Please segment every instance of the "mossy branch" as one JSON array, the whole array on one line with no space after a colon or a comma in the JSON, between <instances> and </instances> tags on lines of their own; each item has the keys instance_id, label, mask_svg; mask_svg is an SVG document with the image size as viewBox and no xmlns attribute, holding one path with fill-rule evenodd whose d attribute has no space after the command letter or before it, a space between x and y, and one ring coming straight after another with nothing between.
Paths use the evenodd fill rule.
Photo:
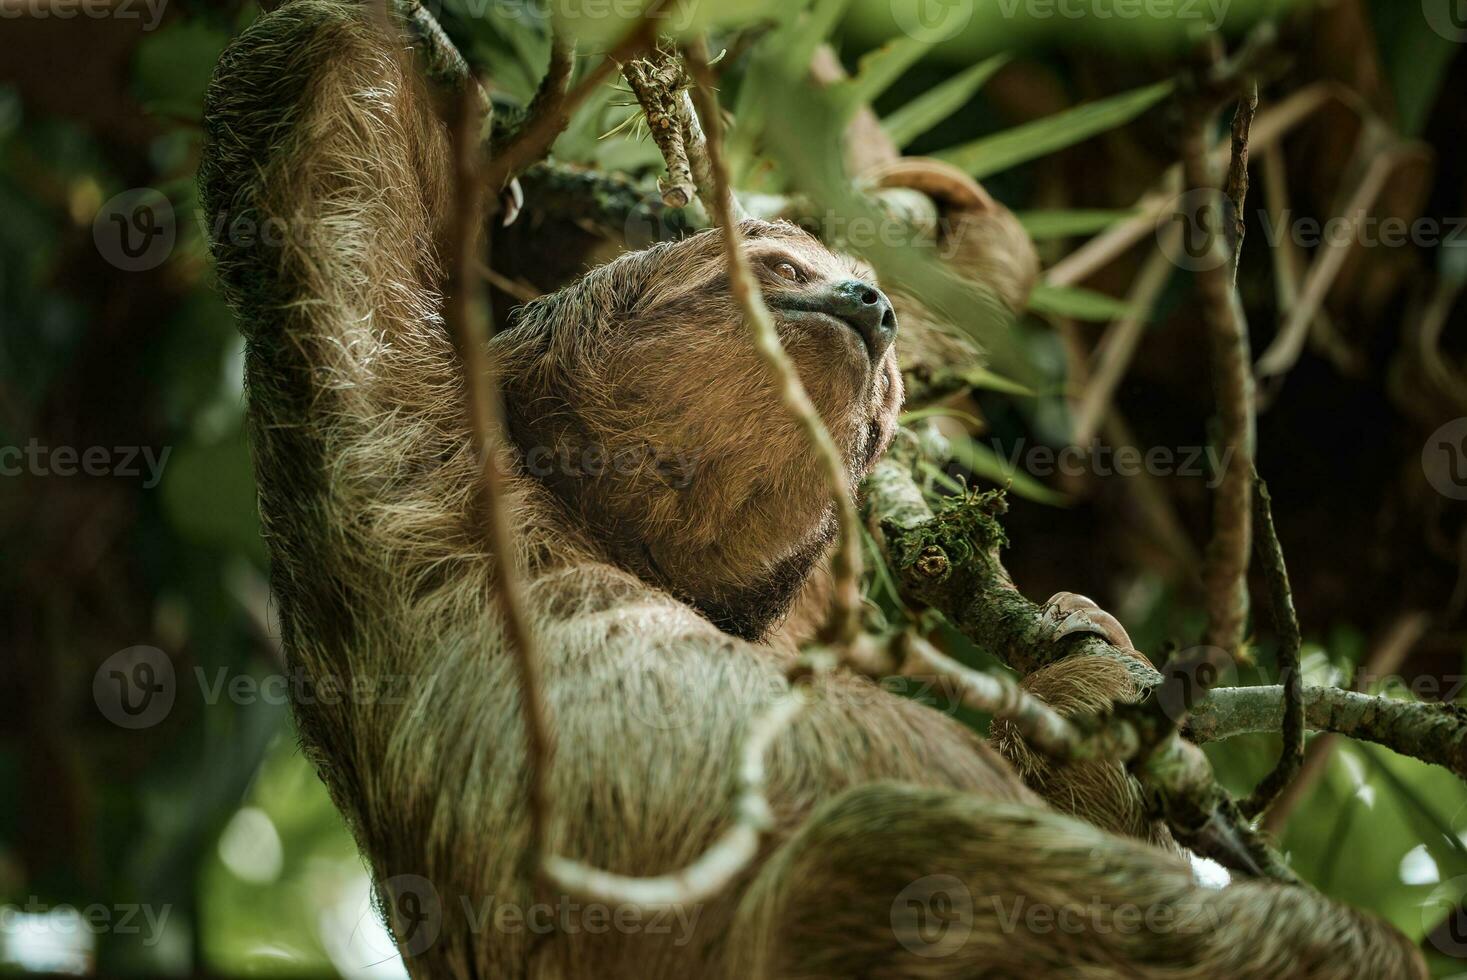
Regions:
<instances>
[{"instance_id":1,"label":"mossy branch","mask_svg":"<svg viewBox=\"0 0 1467 980\"><path fill-rule=\"evenodd\" d=\"M990 694L1009 719L1022 722L1041 737L1031 745L1059 763L1097 758L1096 749L1103 746L1107 757L1130 765L1159 816L1164 817L1179 841L1238 870L1292 882L1296 879L1261 837L1249 827L1226 792L1217 783L1203 754L1178 736L1177 726L1192 701L1188 672L1169 672L1167 681L1132 654L1094 635L1076 635L1056 642L1044 622L1041 608L1019 594L999 556L1007 542L998 518L1005 509L1001 491L952 498L934 514L911 477L913 457L921 452L913 435L904 433L896 449L876 467L865 484L867 521L881 532L894 574L908 599L937 609L970 638L1023 675L1076 653L1116 659L1135 675L1143 687L1158 687L1145 702L1119 705L1101 716L1065 719L1064 728L1035 707L1013 699L1006 686L977 683L966 668L952 672L970 693ZM929 652L924 663L940 668L948 665Z\"/></svg>"},{"instance_id":2,"label":"mossy branch","mask_svg":"<svg viewBox=\"0 0 1467 980\"><path fill-rule=\"evenodd\" d=\"M1467 710L1458 705L1399 700L1332 687L1304 686L1300 692L1304 724L1311 730L1336 733L1383 746L1401 754L1447 768L1467 780ZM1279 731L1283 724L1286 700L1284 685L1216 689L1191 712L1185 731L1196 742L1216 741L1244 734Z\"/></svg>"}]
</instances>

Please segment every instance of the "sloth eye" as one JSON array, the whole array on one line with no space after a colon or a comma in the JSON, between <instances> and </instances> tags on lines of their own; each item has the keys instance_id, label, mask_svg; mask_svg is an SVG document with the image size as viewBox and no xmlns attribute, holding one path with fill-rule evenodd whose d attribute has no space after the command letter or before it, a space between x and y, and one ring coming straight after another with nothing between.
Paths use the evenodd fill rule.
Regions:
<instances>
[{"instance_id":1,"label":"sloth eye","mask_svg":"<svg viewBox=\"0 0 1467 980\"><path fill-rule=\"evenodd\" d=\"M791 262L778 262L773 268L774 273L782 278L797 282L803 278L798 270Z\"/></svg>"}]
</instances>

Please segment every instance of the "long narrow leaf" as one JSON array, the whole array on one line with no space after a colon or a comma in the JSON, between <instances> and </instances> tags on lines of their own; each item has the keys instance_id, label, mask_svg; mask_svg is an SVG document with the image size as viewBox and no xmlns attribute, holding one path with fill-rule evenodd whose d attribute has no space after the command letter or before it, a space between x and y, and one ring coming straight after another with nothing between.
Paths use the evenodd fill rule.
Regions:
<instances>
[{"instance_id":1,"label":"long narrow leaf","mask_svg":"<svg viewBox=\"0 0 1467 980\"><path fill-rule=\"evenodd\" d=\"M1040 210L1016 213L1017 218L1031 237L1036 240L1087 236L1095 234L1139 213L1136 208L1113 210Z\"/></svg>"},{"instance_id":2,"label":"long narrow leaf","mask_svg":"<svg viewBox=\"0 0 1467 980\"><path fill-rule=\"evenodd\" d=\"M1131 308L1123 301L1101 293L1077 287L1053 286L1041 284L1034 289L1030 296L1029 309L1033 312L1095 322L1107 322L1123 318L1131 312Z\"/></svg>"},{"instance_id":3,"label":"long narrow leaf","mask_svg":"<svg viewBox=\"0 0 1467 980\"><path fill-rule=\"evenodd\" d=\"M1165 81L1087 104L937 153L937 157L953 164L977 179L1055 152L1128 122L1172 93L1174 85L1173 81Z\"/></svg>"},{"instance_id":4,"label":"long narrow leaf","mask_svg":"<svg viewBox=\"0 0 1467 980\"><path fill-rule=\"evenodd\" d=\"M837 97L850 100L851 105L872 102L930 49L930 43L914 37L904 37L890 41L860 58L855 76L839 85Z\"/></svg>"},{"instance_id":5,"label":"long narrow leaf","mask_svg":"<svg viewBox=\"0 0 1467 980\"><path fill-rule=\"evenodd\" d=\"M882 126L893 141L900 147L904 147L962 107L1010 58L1006 53L989 58L952 77L894 111L882 120Z\"/></svg>"}]
</instances>

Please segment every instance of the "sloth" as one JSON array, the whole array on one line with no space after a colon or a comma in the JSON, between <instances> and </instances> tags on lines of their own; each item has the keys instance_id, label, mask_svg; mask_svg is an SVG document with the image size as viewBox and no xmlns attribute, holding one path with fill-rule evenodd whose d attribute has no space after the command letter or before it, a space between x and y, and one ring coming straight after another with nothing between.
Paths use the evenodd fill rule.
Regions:
<instances>
[{"instance_id":1,"label":"sloth","mask_svg":"<svg viewBox=\"0 0 1467 980\"><path fill-rule=\"evenodd\" d=\"M199 190L213 229L243 220L289 233L212 242L218 277L244 332L251 444L282 636L292 670L304 676L293 705L302 743L354 833L412 977L1131 977L1426 976L1416 950L1389 926L1301 888L1248 880L1218 891L1198 886L1184 857L1052 809L985 740L947 715L839 670L813 681L809 705L768 749L766 784L773 826L757 859L718 897L652 915L579 903L536 880L528 819L529 773L517 678L496 603L460 366L442 320L444 242L454 216L448 134L407 41L355 4L296 0L261 18L225 51L209 88ZM763 373L729 290L719 232L623 255L529 306L491 342L507 408L513 554L535 638L549 735L547 850L625 875L658 875L688 866L733 820L736 756L753 717L786 689L790 653L768 640L830 542L833 517L814 456ZM897 322L885 293L811 237L786 224L751 222L741 228L780 335L856 481L891 441L902 393L892 348Z\"/></svg>"}]
</instances>

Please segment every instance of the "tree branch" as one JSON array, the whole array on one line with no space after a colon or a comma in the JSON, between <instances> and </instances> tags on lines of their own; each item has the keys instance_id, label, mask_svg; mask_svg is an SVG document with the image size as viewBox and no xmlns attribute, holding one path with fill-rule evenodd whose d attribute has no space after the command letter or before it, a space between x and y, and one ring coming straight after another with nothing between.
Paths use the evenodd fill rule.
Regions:
<instances>
[{"instance_id":1,"label":"tree branch","mask_svg":"<svg viewBox=\"0 0 1467 980\"><path fill-rule=\"evenodd\" d=\"M485 174L486 182L495 192L528 167L544 158L574 112L619 66L651 44L655 36L656 16L664 4L664 0L652 0L637 22L601 61L558 98L547 97L543 102L537 95L535 102L540 103L540 111L529 115L513 136L498 146ZM552 54L552 74L556 69Z\"/></svg>"},{"instance_id":2,"label":"tree branch","mask_svg":"<svg viewBox=\"0 0 1467 980\"><path fill-rule=\"evenodd\" d=\"M909 599L939 609L961 632L1023 674L1071 655L1091 655L1120 660L1145 687L1155 687L1161 678L1140 659L1094 635L1080 634L1056 642L1045 627L1040 608L1019 595L998 556L1006 540L996 518L1004 510L1001 492L957 498L933 515L911 477L915 437L905 432L902 443L876 466L865 485L868 522L881 531L895 576ZM1086 757L1100 748L1131 767L1180 842L1233 868L1290 882L1297 880L1261 837L1249 827L1226 792L1218 786L1203 753L1181 739L1176 729L1192 699L1191 685L1200 672L1175 669L1145 703L1116 706L1110 715L1065 721L1073 728L1063 729L1033 706L1012 699L1001 683L977 682L965 668L954 673L974 700L990 696L1041 735L1035 749L1056 754L1060 762ZM926 652L925 665L946 667L945 659Z\"/></svg>"},{"instance_id":3,"label":"tree branch","mask_svg":"<svg viewBox=\"0 0 1467 980\"><path fill-rule=\"evenodd\" d=\"M1118 660L1145 688L1160 684L1160 675L1137 658L1092 634L1075 634L1055 642L1044 627L1041 608L1018 592L998 554L1008 542L997 519L1007 508L1001 493L980 494L934 517L911 477L912 467L920 451L914 435L904 430L885 458L877 464L863 485L868 522L885 537L893 568L908 596L943 612L958 629L976 640L1008 666L1025 675L1072 655L1092 655Z\"/></svg>"},{"instance_id":4,"label":"tree branch","mask_svg":"<svg viewBox=\"0 0 1467 980\"><path fill-rule=\"evenodd\" d=\"M1443 766L1467 780L1467 711L1458 705L1399 700L1331 687L1307 686L1300 691L1305 723L1311 730L1332 732L1377 744L1422 761ZM1185 731L1196 742L1216 741L1244 734L1278 731L1284 719L1285 690L1281 685L1217 689L1193 710Z\"/></svg>"},{"instance_id":5,"label":"tree branch","mask_svg":"<svg viewBox=\"0 0 1467 980\"><path fill-rule=\"evenodd\" d=\"M1233 208L1232 218L1235 237L1231 264L1232 284L1236 289L1236 281L1246 229L1245 213L1244 209L1249 183L1248 167L1250 131L1259 100L1257 83L1253 82L1238 101L1231 127L1231 159L1225 188L1225 192Z\"/></svg>"},{"instance_id":6,"label":"tree branch","mask_svg":"<svg viewBox=\"0 0 1467 980\"><path fill-rule=\"evenodd\" d=\"M711 193L714 186L704 132L697 119L688 90L689 80L681 62L671 49L659 46L645 58L630 61L622 66L622 72L642 108L648 128L666 163L668 177L659 183L663 204L673 208L684 208L699 196L711 216L714 209Z\"/></svg>"},{"instance_id":7,"label":"tree branch","mask_svg":"<svg viewBox=\"0 0 1467 980\"><path fill-rule=\"evenodd\" d=\"M1278 666L1286 698L1282 721L1282 751L1277 764L1241 805L1242 812L1251 819L1263 813L1297 775L1302 764L1304 748L1304 716L1300 659L1301 637L1284 557L1271 513L1271 499L1267 486L1255 472L1253 505L1257 552L1269 593L1273 622L1279 635Z\"/></svg>"},{"instance_id":8,"label":"tree branch","mask_svg":"<svg viewBox=\"0 0 1467 980\"><path fill-rule=\"evenodd\" d=\"M482 145L476 130L483 117L467 88L460 95L453 127L454 181L456 196L448 283L445 288L444 319L463 365L466 408L473 436L471 451L477 454L482 473L478 483L486 547L491 557L495 600L504 619L505 641L518 669L530 776L529 805L531 867L543 855L544 831L549 810L546 775L553 755L545 720L534 640L529 624L505 499L510 478L497 369L487 353L491 322L477 269L485 235Z\"/></svg>"},{"instance_id":9,"label":"tree branch","mask_svg":"<svg viewBox=\"0 0 1467 980\"><path fill-rule=\"evenodd\" d=\"M1247 619L1246 577L1251 546L1250 505L1254 445L1253 388L1248 338L1231 281L1222 239L1215 201L1210 202L1209 256L1196 275L1211 355L1211 370L1220 431L1221 459L1226 460L1214 497L1213 531L1205 559L1206 604L1208 619L1204 642L1236 656L1243 642ZM1215 189L1207 159L1207 129L1210 112L1189 121L1183 140L1183 169L1186 188L1191 192Z\"/></svg>"}]
</instances>

